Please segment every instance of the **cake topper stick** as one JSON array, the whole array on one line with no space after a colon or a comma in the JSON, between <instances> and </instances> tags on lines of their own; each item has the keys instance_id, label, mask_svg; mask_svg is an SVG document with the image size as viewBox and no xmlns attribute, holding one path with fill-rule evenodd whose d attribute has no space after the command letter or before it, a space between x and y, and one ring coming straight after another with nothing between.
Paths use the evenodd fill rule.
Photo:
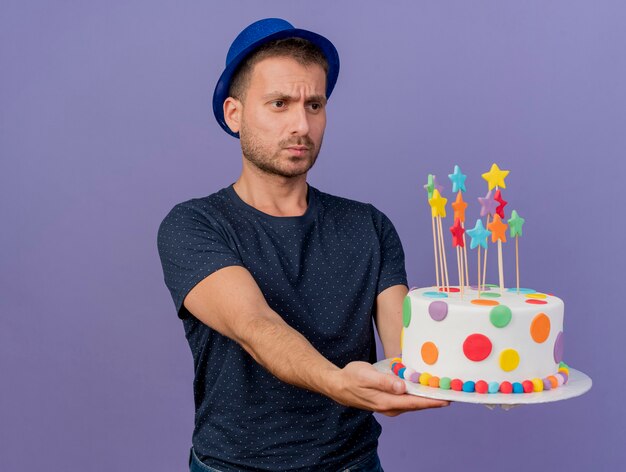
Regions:
<instances>
[{"instance_id":1,"label":"cake topper stick","mask_svg":"<svg viewBox=\"0 0 626 472\"><path fill-rule=\"evenodd\" d=\"M478 253L478 298L480 298L481 292L481 263L480 246L478 246L477 255Z\"/></svg>"},{"instance_id":2,"label":"cake topper stick","mask_svg":"<svg viewBox=\"0 0 626 472\"><path fill-rule=\"evenodd\" d=\"M450 291L449 288L450 287L448 275L447 261L445 247L443 237L442 220L441 216L438 216L437 219L439 231L441 250L442 257L444 266L445 282L445 291L448 292ZM445 217L445 211L443 215Z\"/></svg>"},{"instance_id":3,"label":"cake topper stick","mask_svg":"<svg viewBox=\"0 0 626 472\"><path fill-rule=\"evenodd\" d=\"M463 264L465 267L465 284L463 284L469 286L469 274L467 260L467 246L465 243L465 233L463 233ZM463 228L464 230L465 228L465 223L462 224Z\"/></svg>"},{"instance_id":4,"label":"cake topper stick","mask_svg":"<svg viewBox=\"0 0 626 472\"><path fill-rule=\"evenodd\" d=\"M484 252L483 264L482 281L482 286L485 287L486 283L486 274L487 264L488 250L488 246L486 246ZM487 226L488 227L490 223L490 218L488 214L487 219L486 227Z\"/></svg>"},{"instance_id":5,"label":"cake topper stick","mask_svg":"<svg viewBox=\"0 0 626 472\"><path fill-rule=\"evenodd\" d=\"M435 225L436 214L435 210L430 202L433 197L433 193L435 189L434 174L428 174L427 184L423 186L426 190L428 195L428 201L431 207L431 219L432 223L433 243L435 263L437 289L441 288L439 273L440 273L439 262L438 239L436 235L436 223Z\"/></svg>"},{"instance_id":6,"label":"cake topper stick","mask_svg":"<svg viewBox=\"0 0 626 472\"><path fill-rule=\"evenodd\" d=\"M491 185L490 181L490 188L487 193L485 197L479 197L478 200L481 206L480 215L482 217L486 215L487 216L486 225L488 227L490 223L490 216L496 214L496 210L498 206L498 202L494 199ZM484 262L482 276L482 285L484 286L486 282L486 274L487 262L488 248L486 244L482 247L485 249ZM483 174L484 178L488 174ZM481 282L479 280L479 285Z\"/></svg>"},{"instance_id":7,"label":"cake topper stick","mask_svg":"<svg viewBox=\"0 0 626 472\"><path fill-rule=\"evenodd\" d=\"M505 203L498 202L491 197L491 191L495 188L497 194L499 187L506 188L505 179L510 171L500 169L497 164L493 163L489 172L482 174L482 178L487 181L489 191L487 195L484 199L478 198L482 205L481 216L484 216L487 212L487 226L489 226L489 215L492 215L496 213L497 204L500 203L501 209L502 210ZM485 284L486 274L487 250L485 247L485 255L483 277L483 285Z\"/></svg>"},{"instance_id":8,"label":"cake topper stick","mask_svg":"<svg viewBox=\"0 0 626 472\"><path fill-rule=\"evenodd\" d=\"M481 276L480 267L481 263L480 256L480 246L486 249L487 245L487 239L491 232L485 229L479 217L476 222L475 227L471 229L466 231L471 238L470 247L472 249L478 247L478 283L479 295L481 288Z\"/></svg>"},{"instance_id":9,"label":"cake topper stick","mask_svg":"<svg viewBox=\"0 0 626 472\"><path fill-rule=\"evenodd\" d=\"M434 217L434 222L436 230L437 246L437 252L439 260L438 262L440 273L440 278L441 284L439 288L440 290L445 289L445 276L443 258L443 249L441 243L440 234L438 224L438 217Z\"/></svg>"},{"instance_id":10,"label":"cake topper stick","mask_svg":"<svg viewBox=\"0 0 626 472\"><path fill-rule=\"evenodd\" d=\"M516 261L517 293L519 294L520 289L519 264L519 257L518 242L519 236L522 236L522 227L526 219L520 217L516 211L517 210L512 210L511 217L508 221L509 226L510 230L510 236L515 237L516 241Z\"/></svg>"},{"instance_id":11,"label":"cake topper stick","mask_svg":"<svg viewBox=\"0 0 626 472\"><path fill-rule=\"evenodd\" d=\"M457 257L457 265L459 280L459 285L462 298L463 292L463 270L462 265L463 259L461 250L464 243L463 242L464 229L462 227L459 217L456 217L453 226L449 228L452 235L452 241L453 245L456 249Z\"/></svg>"},{"instance_id":12,"label":"cake topper stick","mask_svg":"<svg viewBox=\"0 0 626 472\"><path fill-rule=\"evenodd\" d=\"M503 222L499 214L496 214L492 223L488 225L488 229L492 231L492 243L497 241L498 245L498 259L499 279L499 283L500 291L503 292L504 290L503 262L502 255L502 243L506 241L506 230L508 226Z\"/></svg>"},{"instance_id":13,"label":"cake topper stick","mask_svg":"<svg viewBox=\"0 0 626 472\"><path fill-rule=\"evenodd\" d=\"M502 249L502 242L503 241L499 240L497 241L498 245L498 263L499 277L499 281L500 293L504 293L504 279L503 270Z\"/></svg>"},{"instance_id":14,"label":"cake topper stick","mask_svg":"<svg viewBox=\"0 0 626 472\"><path fill-rule=\"evenodd\" d=\"M461 250L460 246L456 246L457 267L459 284L461 296L462 299L463 294L462 271L461 264L462 258L460 254L460 250Z\"/></svg>"},{"instance_id":15,"label":"cake topper stick","mask_svg":"<svg viewBox=\"0 0 626 472\"><path fill-rule=\"evenodd\" d=\"M433 216L431 217L432 223L433 242L434 250L435 263L436 273L436 278L437 288L440 289L439 266L439 262L438 243L436 235L435 222L435 217Z\"/></svg>"},{"instance_id":16,"label":"cake topper stick","mask_svg":"<svg viewBox=\"0 0 626 472\"><path fill-rule=\"evenodd\" d=\"M449 285L447 265L445 249L443 242L442 225L441 218L446 216L445 206L447 202L446 198L442 197L438 189L436 187L433 191L432 198L428 200L431 207L431 215L436 218L437 236L439 240L439 244L440 260L443 264L443 271L441 283L446 285L446 291L448 291Z\"/></svg>"},{"instance_id":17,"label":"cake topper stick","mask_svg":"<svg viewBox=\"0 0 626 472\"><path fill-rule=\"evenodd\" d=\"M466 268L465 268L463 255L465 247L458 246L457 249L457 257L460 262L459 265L460 273L459 280L460 284L461 300L464 296L464 288L466 283L465 278L465 272Z\"/></svg>"},{"instance_id":18,"label":"cake topper stick","mask_svg":"<svg viewBox=\"0 0 626 472\"><path fill-rule=\"evenodd\" d=\"M517 293L519 296L520 290L520 285L519 264L519 254L518 243L519 239L516 235L516 240L515 238L516 244L516 275Z\"/></svg>"},{"instance_id":19,"label":"cake topper stick","mask_svg":"<svg viewBox=\"0 0 626 472\"><path fill-rule=\"evenodd\" d=\"M454 220L458 218L461 223L461 227L463 231L463 243L460 250L461 254L461 268L462 282L458 282L461 284L461 299L463 295L465 284L469 284L469 275L467 267L467 248L465 242L465 210L467 207L467 203L463 201L463 194L466 190L465 185L465 180L466 176L461 173L461 168L458 166L454 166L454 174L447 175L452 182L452 191L458 190L456 197L456 201L451 205L454 210ZM462 272L464 268L466 272Z\"/></svg>"}]
</instances>

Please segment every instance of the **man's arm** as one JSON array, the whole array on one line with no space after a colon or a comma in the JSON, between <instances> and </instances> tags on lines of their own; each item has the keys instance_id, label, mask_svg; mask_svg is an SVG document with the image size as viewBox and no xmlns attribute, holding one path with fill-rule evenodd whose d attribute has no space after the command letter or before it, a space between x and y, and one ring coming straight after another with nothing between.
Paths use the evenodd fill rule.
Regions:
<instances>
[{"instance_id":1,"label":"man's arm","mask_svg":"<svg viewBox=\"0 0 626 472\"><path fill-rule=\"evenodd\" d=\"M408 292L408 288L403 285L396 285L386 289L379 294L376 300L376 314L375 319L377 330L383 346L385 358L401 357L400 339L402 328L402 313L403 301Z\"/></svg>"},{"instance_id":2,"label":"man's arm","mask_svg":"<svg viewBox=\"0 0 626 472\"><path fill-rule=\"evenodd\" d=\"M269 307L251 274L243 267L231 266L219 270L207 277L193 288L184 300L185 307L202 322L238 343L261 365L282 381L323 394L343 405L374 411L393 416L403 412L447 405L449 403L410 395L402 395L406 389L404 383L391 374L382 374L366 362L352 362L341 369L322 356L302 335L292 328L275 312Z\"/></svg>"}]
</instances>

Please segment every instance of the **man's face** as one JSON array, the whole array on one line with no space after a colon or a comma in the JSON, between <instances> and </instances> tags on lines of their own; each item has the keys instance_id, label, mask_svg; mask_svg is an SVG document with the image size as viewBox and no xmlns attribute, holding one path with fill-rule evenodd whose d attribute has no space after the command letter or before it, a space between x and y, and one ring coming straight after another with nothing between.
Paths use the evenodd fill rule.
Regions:
<instances>
[{"instance_id":1,"label":"man's face","mask_svg":"<svg viewBox=\"0 0 626 472\"><path fill-rule=\"evenodd\" d=\"M264 172L285 177L295 177L306 173L314 164L320 149L326 122L325 104L326 74L321 66L314 64L304 66L292 59L285 57L271 57L261 61L254 66L244 100L241 118L240 137L243 155L251 163Z\"/></svg>"}]
</instances>

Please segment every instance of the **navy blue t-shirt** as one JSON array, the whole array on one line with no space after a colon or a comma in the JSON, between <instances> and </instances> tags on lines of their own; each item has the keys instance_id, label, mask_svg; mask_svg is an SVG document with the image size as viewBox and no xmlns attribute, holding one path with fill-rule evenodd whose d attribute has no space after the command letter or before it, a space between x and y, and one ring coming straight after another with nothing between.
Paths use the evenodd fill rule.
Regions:
<instances>
[{"instance_id":1,"label":"navy blue t-shirt","mask_svg":"<svg viewBox=\"0 0 626 472\"><path fill-rule=\"evenodd\" d=\"M238 344L205 325L187 311L183 304L184 298L195 285L214 272L226 266L243 266L252 274L269 305L293 328L303 334L322 355L341 368L353 360L376 362L373 322L376 296L388 287L406 283L403 249L391 221L373 206L325 194L309 186L305 215L295 217L273 217L253 208L240 199L231 185L212 195L176 205L161 223L158 235L158 246L166 284L171 293L193 355L195 372L194 393L196 411L193 447L201 461L222 470L281 471L291 470L312 471L339 469L361 460L376 448L381 427L370 412L339 405L327 397L282 382L262 367Z\"/></svg>"}]
</instances>

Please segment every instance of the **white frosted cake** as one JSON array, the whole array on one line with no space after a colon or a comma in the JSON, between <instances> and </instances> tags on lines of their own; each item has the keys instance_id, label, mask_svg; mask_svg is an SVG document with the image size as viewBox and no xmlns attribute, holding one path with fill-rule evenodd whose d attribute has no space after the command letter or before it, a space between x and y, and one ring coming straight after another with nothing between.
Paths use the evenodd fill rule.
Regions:
<instances>
[{"instance_id":1,"label":"white frosted cake","mask_svg":"<svg viewBox=\"0 0 626 472\"><path fill-rule=\"evenodd\" d=\"M392 370L404 379L433 387L482 393L529 393L555 388L567 382L569 369L562 361L564 304L558 297L528 289L503 289L488 285L479 293L475 288L465 287L463 297L457 287L451 287L449 293L442 288L432 287L411 290L405 299L403 308L402 359L394 359Z\"/></svg>"}]
</instances>

